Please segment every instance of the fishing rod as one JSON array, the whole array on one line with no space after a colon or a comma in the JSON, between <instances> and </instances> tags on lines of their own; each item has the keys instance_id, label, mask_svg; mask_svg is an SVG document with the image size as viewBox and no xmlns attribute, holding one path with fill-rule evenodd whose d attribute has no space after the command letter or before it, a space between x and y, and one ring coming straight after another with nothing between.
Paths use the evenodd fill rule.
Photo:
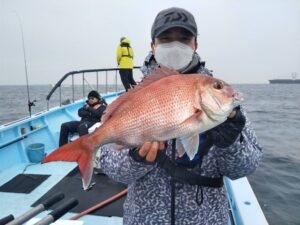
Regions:
<instances>
[{"instance_id":1,"label":"fishing rod","mask_svg":"<svg viewBox=\"0 0 300 225\"><path fill-rule=\"evenodd\" d=\"M22 42L23 54L25 69L26 81L27 91L28 107L30 118L31 116L31 107L36 105L33 103L37 101L36 100L30 101L29 87L27 67L26 53L25 48L25 44L23 32L23 28L20 16L18 14L15 10L14 12L16 15L18 19L19 24L21 32Z\"/></svg>"},{"instance_id":2,"label":"fishing rod","mask_svg":"<svg viewBox=\"0 0 300 225\"><path fill-rule=\"evenodd\" d=\"M47 225L51 224L68 212L70 210L75 207L79 203L77 199L73 198L70 198L69 200L64 203L60 206L59 206L46 216L41 219L41 220L34 224L35 225Z\"/></svg>"},{"instance_id":3,"label":"fishing rod","mask_svg":"<svg viewBox=\"0 0 300 225\"><path fill-rule=\"evenodd\" d=\"M88 81L85 77L84 80L88 85L90 88L90 89L95 90L96 90L99 91L93 87Z\"/></svg>"},{"instance_id":4,"label":"fishing rod","mask_svg":"<svg viewBox=\"0 0 300 225\"><path fill-rule=\"evenodd\" d=\"M128 189L127 188L122 191L111 197L93 206L82 212L81 212L74 216L68 219L71 220L77 220L77 219L102 207L118 199L124 195L126 195L128 191Z\"/></svg>"},{"instance_id":5,"label":"fishing rod","mask_svg":"<svg viewBox=\"0 0 300 225\"><path fill-rule=\"evenodd\" d=\"M31 209L8 223L5 224L8 225L19 225L24 224L24 223L40 213L41 212L49 208L56 203L63 199L66 196L61 192L59 192L47 199L42 202L33 208L31 208Z\"/></svg>"}]
</instances>

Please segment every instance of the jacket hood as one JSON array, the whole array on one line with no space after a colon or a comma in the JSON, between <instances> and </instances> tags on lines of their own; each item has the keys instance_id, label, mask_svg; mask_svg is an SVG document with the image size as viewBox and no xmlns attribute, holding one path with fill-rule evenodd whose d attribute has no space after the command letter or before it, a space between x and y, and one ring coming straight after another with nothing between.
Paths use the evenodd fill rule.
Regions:
<instances>
[{"instance_id":1,"label":"jacket hood","mask_svg":"<svg viewBox=\"0 0 300 225\"><path fill-rule=\"evenodd\" d=\"M126 38L124 39L123 39L121 43L125 43L130 44L130 40Z\"/></svg>"}]
</instances>

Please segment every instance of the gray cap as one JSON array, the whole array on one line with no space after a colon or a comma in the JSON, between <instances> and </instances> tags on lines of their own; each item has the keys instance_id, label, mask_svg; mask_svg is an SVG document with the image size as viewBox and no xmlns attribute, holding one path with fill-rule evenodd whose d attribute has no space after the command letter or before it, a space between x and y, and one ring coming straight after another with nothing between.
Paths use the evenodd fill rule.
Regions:
<instances>
[{"instance_id":1,"label":"gray cap","mask_svg":"<svg viewBox=\"0 0 300 225\"><path fill-rule=\"evenodd\" d=\"M167 30L171 28L178 27L184 28L185 29L192 33L192 35L196 37L197 35L197 26L194 17L191 13L184 9L180 8L173 7L160 11L157 15L152 26L151 33L151 37L153 41L155 37L157 37L162 33Z\"/></svg>"}]
</instances>

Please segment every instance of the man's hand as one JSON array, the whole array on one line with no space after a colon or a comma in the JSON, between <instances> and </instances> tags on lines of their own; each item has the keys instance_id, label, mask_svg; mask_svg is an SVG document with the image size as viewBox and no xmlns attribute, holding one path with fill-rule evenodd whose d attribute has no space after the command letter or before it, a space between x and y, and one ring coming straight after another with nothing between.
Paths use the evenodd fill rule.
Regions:
<instances>
[{"instance_id":1,"label":"man's hand","mask_svg":"<svg viewBox=\"0 0 300 225\"><path fill-rule=\"evenodd\" d=\"M213 142L217 147L224 148L228 147L234 143L237 139L239 135L242 131L245 125L246 121L246 120L245 116L241 112L239 107L236 107L229 115L227 120L221 124L216 127L215 127L208 131L208 135L212 138Z\"/></svg>"},{"instance_id":2,"label":"man's hand","mask_svg":"<svg viewBox=\"0 0 300 225\"><path fill-rule=\"evenodd\" d=\"M232 118L235 117L236 113L236 112L235 108L229 115L228 118Z\"/></svg>"},{"instance_id":3,"label":"man's hand","mask_svg":"<svg viewBox=\"0 0 300 225\"><path fill-rule=\"evenodd\" d=\"M140 148L138 153L140 157L145 158L146 161L150 162L154 162L155 158L156 159L158 149L160 151L165 149L165 142L159 142L155 141L153 142L145 142Z\"/></svg>"}]
</instances>

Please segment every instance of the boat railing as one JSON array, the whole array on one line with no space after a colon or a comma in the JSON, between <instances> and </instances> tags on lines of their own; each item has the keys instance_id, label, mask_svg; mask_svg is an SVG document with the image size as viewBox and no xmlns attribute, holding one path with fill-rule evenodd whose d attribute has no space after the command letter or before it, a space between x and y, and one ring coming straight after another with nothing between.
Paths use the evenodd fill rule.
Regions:
<instances>
[{"instance_id":1,"label":"boat railing","mask_svg":"<svg viewBox=\"0 0 300 225\"><path fill-rule=\"evenodd\" d=\"M101 77L105 76L104 77L105 82L100 83L104 85L105 85L105 89L104 93L108 93L110 91L118 92L119 91L118 86L122 82L118 82L118 74L119 68L107 68L103 69L89 69L85 70L73 71L69 72L62 77L53 87L49 93L46 98L47 102L47 110L49 110L49 106L50 100L54 93L58 90L59 92L59 105L61 106L63 102L62 101L62 90L63 84L67 79L71 77L72 98L72 102L75 102L75 84L75 76L80 77L81 76L82 96L84 99L86 96L86 85L90 85L86 78L86 75L92 75L96 76L96 87L95 89L99 90L99 85L100 85L99 81L102 80ZM109 73L114 73L113 80L113 82L111 82L111 78L109 81L110 76ZM109 86L110 87L114 86L114 90L109 90ZM140 68L140 67L134 67L133 70L141 69Z\"/></svg>"}]
</instances>

